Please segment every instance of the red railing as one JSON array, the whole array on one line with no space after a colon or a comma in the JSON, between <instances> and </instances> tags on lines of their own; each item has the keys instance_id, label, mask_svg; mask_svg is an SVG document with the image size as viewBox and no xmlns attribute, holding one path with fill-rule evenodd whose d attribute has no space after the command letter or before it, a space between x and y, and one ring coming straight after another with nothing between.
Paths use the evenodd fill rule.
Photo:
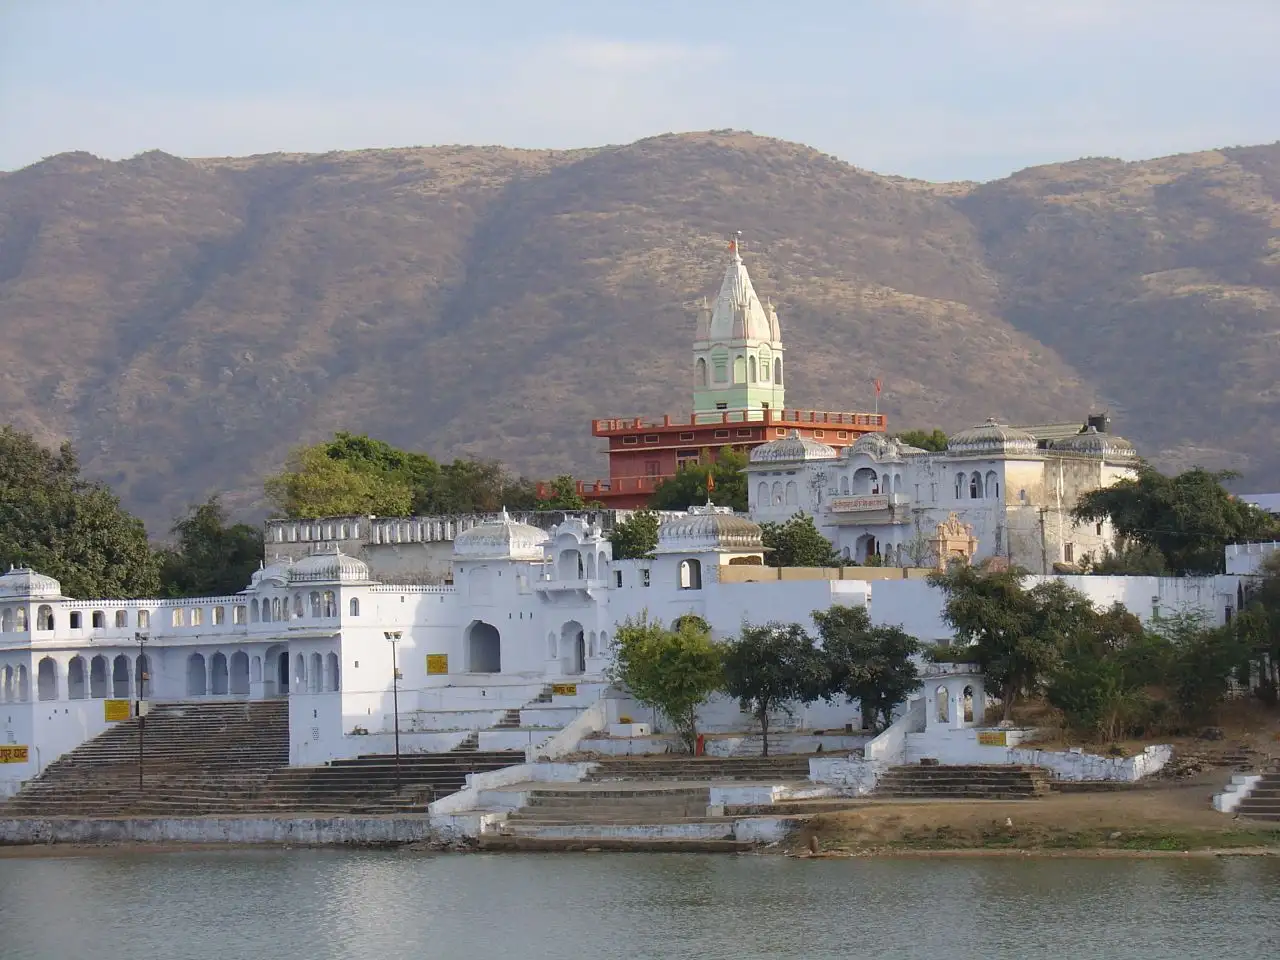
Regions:
<instances>
[{"instance_id":1,"label":"red railing","mask_svg":"<svg viewBox=\"0 0 1280 960\"><path fill-rule=\"evenodd\" d=\"M638 494L651 495L666 476L641 476L589 481L575 480L576 493L585 498L604 495ZM539 481L536 487L536 495L541 499L549 499L553 494L550 483Z\"/></svg>"},{"instance_id":2,"label":"red railing","mask_svg":"<svg viewBox=\"0 0 1280 960\"><path fill-rule=\"evenodd\" d=\"M593 420L593 433L597 435L641 431L648 429L725 424L756 423L769 426L838 425L861 427L871 430L884 430L887 416L878 414L791 409L769 410L723 411L691 414L687 420L678 420L667 414L660 422L637 418L606 418Z\"/></svg>"}]
</instances>

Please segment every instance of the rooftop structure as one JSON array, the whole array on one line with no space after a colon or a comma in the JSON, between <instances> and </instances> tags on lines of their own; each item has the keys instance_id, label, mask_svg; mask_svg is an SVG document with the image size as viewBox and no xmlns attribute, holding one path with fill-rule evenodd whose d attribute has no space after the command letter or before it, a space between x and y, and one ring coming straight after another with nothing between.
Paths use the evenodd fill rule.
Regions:
<instances>
[{"instance_id":1,"label":"rooftop structure","mask_svg":"<svg viewBox=\"0 0 1280 960\"><path fill-rule=\"evenodd\" d=\"M797 437L837 449L852 444L865 434L884 431L886 418L878 413L837 412L787 408L785 396L785 370L781 323L774 305L758 297L735 239L729 246L729 259L719 292L713 304L704 299L699 309L693 347L693 410L687 415L667 415L656 421L639 418L607 418L592 420L592 435L609 439L609 480L578 481L578 491L584 498L622 509L643 507L662 480L674 475L683 466L699 463L708 452L715 458L726 448L746 452L776 440Z\"/></svg>"}]
</instances>

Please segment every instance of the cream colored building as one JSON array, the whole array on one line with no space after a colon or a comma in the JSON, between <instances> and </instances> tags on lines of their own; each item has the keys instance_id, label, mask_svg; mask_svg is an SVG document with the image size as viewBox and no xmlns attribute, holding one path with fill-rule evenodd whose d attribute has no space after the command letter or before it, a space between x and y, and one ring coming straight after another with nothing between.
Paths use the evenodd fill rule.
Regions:
<instances>
[{"instance_id":1,"label":"cream colored building","mask_svg":"<svg viewBox=\"0 0 1280 960\"><path fill-rule=\"evenodd\" d=\"M1138 457L1131 442L1088 425L1075 434L1050 439L993 420L951 436L946 453L931 453L879 434L869 434L841 452L816 440L793 435L755 448L748 467L750 513L758 521L781 522L800 512L811 514L820 530L851 563L863 563L873 556L896 566L929 566L937 559L931 556L936 529L953 514L978 538L976 558L1001 557L1032 572L1053 573L1056 564L1077 565L1087 555L1098 556L1115 539L1108 523L1075 524L1069 515L1082 494L1136 475Z\"/></svg>"}]
</instances>

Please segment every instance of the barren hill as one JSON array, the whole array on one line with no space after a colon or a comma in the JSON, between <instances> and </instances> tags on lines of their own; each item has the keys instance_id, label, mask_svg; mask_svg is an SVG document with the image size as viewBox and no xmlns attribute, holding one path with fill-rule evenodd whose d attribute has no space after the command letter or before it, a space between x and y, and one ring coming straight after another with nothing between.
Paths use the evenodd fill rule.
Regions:
<instances>
[{"instance_id":1,"label":"barren hill","mask_svg":"<svg viewBox=\"0 0 1280 960\"><path fill-rule=\"evenodd\" d=\"M262 474L277 467L291 445L350 428L447 457L468 453L499 457L528 475L604 473L603 454L589 434L590 417L684 411L690 399L691 302L718 289L727 233L741 229L756 289L779 304L790 359L789 403L819 409L867 409L877 375L891 427L961 427L994 415L1021 421L1074 418L1106 405L1118 429L1162 466L1231 466L1245 473L1242 487L1280 488L1277 372L1280 368L1280 144L1197 153L1133 164L1103 159L1032 168L991 184L930 184L868 173L803 146L734 132L661 136L624 146L565 152L458 147L189 161L154 152L118 163L70 153L0 177L0 398L4 418L48 441L74 439L90 473L109 481L160 533L183 504L219 489L244 513L256 506Z\"/></svg>"}]
</instances>

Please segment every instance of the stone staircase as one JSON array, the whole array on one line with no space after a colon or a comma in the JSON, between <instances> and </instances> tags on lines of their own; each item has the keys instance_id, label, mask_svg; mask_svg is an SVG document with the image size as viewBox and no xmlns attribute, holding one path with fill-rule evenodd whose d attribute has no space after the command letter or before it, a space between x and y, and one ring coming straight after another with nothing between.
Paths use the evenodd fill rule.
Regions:
<instances>
[{"instance_id":1,"label":"stone staircase","mask_svg":"<svg viewBox=\"0 0 1280 960\"><path fill-rule=\"evenodd\" d=\"M806 755L787 755L772 757L749 756L743 757L696 757L666 754L651 756L637 756L602 759L588 778L593 782L616 781L713 781L717 782L740 781L783 783L808 780L810 758Z\"/></svg>"},{"instance_id":2,"label":"stone staircase","mask_svg":"<svg viewBox=\"0 0 1280 960\"><path fill-rule=\"evenodd\" d=\"M880 798L1021 800L1046 796L1051 790L1049 773L1041 768L1023 766L947 765L921 765L891 767L880 779L874 795Z\"/></svg>"},{"instance_id":3,"label":"stone staircase","mask_svg":"<svg viewBox=\"0 0 1280 960\"><path fill-rule=\"evenodd\" d=\"M474 753L478 751L479 743L479 733L474 731L467 734L462 741L452 748L450 752L455 753Z\"/></svg>"},{"instance_id":4,"label":"stone staircase","mask_svg":"<svg viewBox=\"0 0 1280 960\"><path fill-rule=\"evenodd\" d=\"M0 816L80 817L181 817L215 815L373 814L424 811L429 802L463 788L468 773L498 769L524 760L520 751L464 752L402 755L398 765L393 756L373 755L312 767L288 767L288 707L285 701L158 705L145 720L143 786L138 783L138 720L120 723L55 762L7 803L0 804Z\"/></svg>"},{"instance_id":5,"label":"stone staircase","mask_svg":"<svg viewBox=\"0 0 1280 960\"><path fill-rule=\"evenodd\" d=\"M1262 778L1240 802L1235 811L1238 816L1260 821L1280 822L1280 770L1262 774Z\"/></svg>"},{"instance_id":6,"label":"stone staircase","mask_svg":"<svg viewBox=\"0 0 1280 960\"><path fill-rule=\"evenodd\" d=\"M503 716L498 722L493 725L492 729L518 729L521 724L521 713L519 709L509 709L504 712Z\"/></svg>"}]
</instances>

